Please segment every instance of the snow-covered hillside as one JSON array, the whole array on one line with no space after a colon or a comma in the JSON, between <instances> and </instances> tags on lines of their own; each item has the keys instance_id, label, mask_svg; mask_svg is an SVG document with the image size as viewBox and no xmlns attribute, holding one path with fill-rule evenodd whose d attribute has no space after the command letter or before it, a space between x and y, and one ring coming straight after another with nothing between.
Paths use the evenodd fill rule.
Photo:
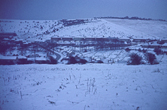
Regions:
<instances>
[{"instance_id":1,"label":"snow-covered hillside","mask_svg":"<svg viewBox=\"0 0 167 110\"><path fill-rule=\"evenodd\" d=\"M30 65L24 65L0 66L0 106L0 110L47 110L166 110L167 106L166 104L167 100L167 76L166 59L165 62L158 65L149 65L129 66L122 64L116 64L110 65L102 64L70 65Z\"/></svg>"},{"instance_id":2,"label":"snow-covered hillside","mask_svg":"<svg viewBox=\"0 0 167 110\"><path fill-rule=\"evenodd\" d=\"M123 19L125 20L119 19L110 19L106 21L108 21L114 23L118 25L120 25L126 28L133 29L133 30L147 34L149 37L156 38L167 39L167 22L155 20L129 20ZM142 37L145 38L145 36Z\"/></svg>"},{"instance_id":3,"label":"snow-covered hillside","mask_svg":"<svg viewBox=\"0 0 167 110\"><path fill-rule=\"evenodd\" d=\"M37 40L42 41L48 39L50 39L50 34L48 37L48 33L57 29L60 29L62 27L62 23L61 25L57 20L51 20L53 21L49 20L1 20L0 24L0 28L1 32L0 30L1 34L3 32L15 32L18 36L17 35L16 39L20 39L24 41L33 41Z\"/></svg>"},{"instance_id":4,"label":"snow-covered hillside","mask_svg":"<svg viewBox=\"0 0 167 110\"><path fill-rule=\"evenodd\" d=\"M18 35L17 39L21 39L25 41L35 41L33 40L43 41L51 38L52 37L106 37L131 38L146 38L167 39L167 22L163 21L149 20L138 20L118 19L85 19L83 20L87 22L77 24L74 22L74 25L65 25L66 21L67 22L76 21L74 20L67 20L63 22L61 21L63 20L57 21L59 20L1 20L0 25L0 32L14 32Z\"/></svg>"}]
</instances>

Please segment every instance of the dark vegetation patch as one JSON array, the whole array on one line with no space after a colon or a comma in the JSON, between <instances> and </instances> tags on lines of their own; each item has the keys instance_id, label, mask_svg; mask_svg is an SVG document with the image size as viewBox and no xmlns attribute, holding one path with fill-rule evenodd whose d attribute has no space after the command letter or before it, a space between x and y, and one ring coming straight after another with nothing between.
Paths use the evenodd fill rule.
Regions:
<instances>
[{"instance_id":1,"label":"dark vegetation patch","mask_svg":"<svg viewBox=\"0 0 167 110\"><path fill-rule=\"evenodd\" d=\"M130 54L130 60L126 63L129 65L138 65L142 63L141 60L142 62L142 57L135 53L131 53L133 54Z\"/></svg>"}]
</instances>

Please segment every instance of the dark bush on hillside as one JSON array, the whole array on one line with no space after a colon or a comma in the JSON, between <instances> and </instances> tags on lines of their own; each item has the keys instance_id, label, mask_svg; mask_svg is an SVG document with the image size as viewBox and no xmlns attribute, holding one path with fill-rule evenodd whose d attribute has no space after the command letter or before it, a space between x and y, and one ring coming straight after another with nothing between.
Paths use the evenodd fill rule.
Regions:
<instances>
[{"instance_id":1,"label":"dark bush on hillside","mask_svg":"<svg viewBox=\"0 0 167 110\"><path fill-rule=\"evenodd\" d=\"M142 63L142 61L141 63L142 57L134 53L133 53L131 54L130 55L130 59L127 64L130 65L138 65Z\"/></svg>"},{"instance_id":2,"label":"dark bush on hillside","mask_svg":"<svg viewBox=\"0 0 167 110\"><path fill-rule=\"evenodd\" d=\"M49 64L57 64L57 60L55 59L51 56L49 56Z\"/></svg>"},{"instance_id":3,"label":"dark bush on hillside","mask_svg":"<svg viewBox=\"0 0 167 110\"><path fill-rule=\"evenodd\" d=\"M81 64L86 64L87 62L87 60L83 59L81 59L77 62Z\"/></svg>"},{"instance_id":4,"label":"dark bush on hillside","mask_svg":"<svg viewBox=\"0 0 167 110\"><path fill-rule=\"evenodd\" d=\"M167 55L167 51L163 51L165 52L163 53Z\"/></svg>"},{"instance_id":5,"label":"dark bush on hillside","mask_svg":"<svg viewBox=\"0 0 167 110\"><path fill-rule=\"evenodd\" d=\"M138 51L141 52L142 52L141 48L139 48Z\"/></svg>"},{"instance_id":6,"label":"dark bush on hillside","mask_svg":"<svg viewBox=\"0 0 167 110\"><path fill-rule=\"evenodd\" d=\"M6 53L9 48L11 48L11 46L10 45L6 45L0 44L0 53L4 55Z\"/></svg>"},{"instance_id":7,"label":"dark bush on hillside","mask_svg":"<svg viewBox=\"0 0 167 110\"><path fill-rule=\"evenodd\" d=\"M81 57L76 57L70 56L69 59L68 64L78 64L76 63L82 64L86 64L87 62L87 60L83 59L79 58Z\"/></svg>"},{"instance_id":8,"label":"dark bush on hillside","mask_svg":"<svg viewBox=\"0 0 167 110\"><path fill-rule=\"evenodd\" d=\"M71 56L69 58L68 64L74 64L78 63L75 57Z\"/></svg>"},{"instance_id":9,"label":"dark bush on hillside","mask_svg":"<svg viewBox=\"0 0 167 110\"><path fill-rule=\"evenodd\" d=\"M159 64L156 59L156 58L155 54L151 53L146 53L145 56L149 64L153 65L154 64Z\"/></svg>"},{"instance_id":10,"label":"dark bush on hillside","mask_svg":"<svg viewBox=\"0 0 167 110\"><path fill-rule=\"evenodd\" d=\"M166 41L161 41L163 40L156 42L159 44L164 44L165 42Z\"/></svg>"},{"instance_id":11,"label":"dark bush on hillside","mask_svg":"<svg viewBox=\"0 0 167 110\"><path fill-rule=\"evenodd\" d=\"M144 54L145 53L148 51L145 49L142 50Z\"/></svg>"},{"instance_id":12,"label":"dark bush on hillside","mask_svg":"<svg viewBox=\"0 0 167 110\"><path fill-rule=\"evenodd\" d=\"M126 52L130 52L130 49L128 48L125 49Z\"/></svg>"},{"instance_id":13,"label":"dark bush on hillside","mask_svg":"<svg viewBox=\"0 0 167 110\"><path fill-rule=\"evenodd\" d=\"M97 63L103 63L103 61L99 60L98 59Z\"/></svg>"},{"instance_id":14,"label":"dark bush on hillside","mask_svg":"<svg viewBox=\"0 0 167 110\"><path fill-rule=\"evenodd\" d=\"M154 47L154 51L157 55L162 54L162 52L161 48L156 47L155 49Z\"/></svg>"},{"instance_id":15,"label":"dark bush on hillside","mask_svg":"<svg viewBox=\"0 0 167 110\"><path fill-rule=\"evenodd\" d=\"M84 49L84 52L87 52L87 49Z\"/></svg>"},{"instance_id":16,"label":"dark bush on hillside","mask_svg":"<svg viewBox=\"0 0 167 110\"><path fill-rule=\"evenodd\" d=\"M144 49L139 48L138 51L141 52L146 53L147 51L148 50Z\"/></svg>"}]
</instances>

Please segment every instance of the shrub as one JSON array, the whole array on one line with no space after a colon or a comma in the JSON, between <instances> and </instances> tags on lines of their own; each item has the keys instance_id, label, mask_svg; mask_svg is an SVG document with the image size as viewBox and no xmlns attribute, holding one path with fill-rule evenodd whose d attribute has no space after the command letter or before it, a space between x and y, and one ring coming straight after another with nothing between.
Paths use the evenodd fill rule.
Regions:
<instances>
[{"instance_id":1,"label":"shrub","mask_svg":"<svg viewBox=\"0 0 167 110\"><path fill-rule=\"evenodd\" d=\"M103 63L103 61L99 60L98 59L97 63Z\"/></svg>"},{"instance_id":2,"label":"shrub","mask_svg":"<svg viewBox=\"0 0 167 110\"><path fill-rule=\"evenodd\" d=\"M76 58L72 56L70 56L69 59L68 64L76 64L77 62Z\"/></svg>"},{"instance_id":3,"label":"shrub","mask_svg":"<svg viewBox=\"0 0 167 110\"><path fill-rule=\"evenodd\" d=\"M147 49L144 49L142 50L144 54L145 53L147 52Z\"/></svg>"},{"instance_id":4,"label":"shrub","mask_svg":"<svg viewBox=\"0 0 167 110\"><path fill-rule=\"evenodd\" d=\"M161 48L156 47L155 49L154 47L154 52L158 55L162 53L162 52Z\"/></svg>"},{"instance_id":5,"label":"shrub","mask_svg":"<svg viewBox=\"0 0 167 110\"><path fill-rule=\"evenodd\" d=\"M145 56L149 64L150 63L151 65L155 64L158 64L158 62L157 62L155 54L151 53L146 53Z\"/></svg>"},{"instance_id":6,"label":"shrub","mask_svg":"<svg viewBox=\"0 0 167 110\"><path fill-rule=\"evenodd\" d=\"M167 51L163 51L165 52L163 53L167 55Z\"/></svg>"},{"instance_id":7,"label":"shrub","mask_svg":"<svg viewBox=\"0 0 167 110\"><path fill-rule=\"evenodd\" d=\"M70 56L68 60L68 64L78 64L76 63L82 64L86 64L87 62L87 60L83 59L79 58L81 57L76 57Z\"/></svg>"},{"instance_id":8,"label":"shrub","mask_svg":"<svg viewBox=\"0 0 167 110\"><path fill-rule=\"evenodd\" d=\"M156 42L159 44L164 44L165 42L166 41L161 41L163 40Z\"/></svg>"},{"instance_id":9,"label":"shrub","mask_svg":"<svg viewBox=\"0 0 167 110\"><path fill-rule=\"evenodd\" d=\"M9 45L4 45L0 43L0 48L1 46L0 50L0 53L4 55L5 55L5 54L10 47L11 49L11 46Z\"/></svg>"},{"instance_id":10,"label":"shrub","mask_svg":"<svg viewBox=\"0 0 167 110\"><path fill-rule=\"evenodd\" d=\"M125 49L126 52L130 52L130 49L128 48Z\"/></svg>"},{"instance_id":11,"label":"shrub","mask_svg":"<svg viewBox=\"0 0 167 110\"><path fill-rule=\"evenodd\" d=\"M87 49L84 49L84 52L87 52Z\"/></svg>"},{"instance_id":12,"label":"shrub","mask_svg":"<svg viewBox=\"0 0 167 110\"><path fill-rule=\"evenodd\" d=\"M49 56L49 64L57 64L57 60L55 59L51 56Z\"/></svg>"},{"instance_id":13,"label":"shrub","mask_svg":"<svg viewBox=\"0 0 167 110\"><path fill-rule=\"evenodd\" d=\"M141 48L139 48L138 51L141 52L142 52Z\"/></svg>"},{"instance_id":14,"label":"shrub","mask_svg":"<svg viewBox=\"0 0 167 110\"><path fill-rule=\"evenodd\" d=\"M87 60L83 59L81 59L77 62L81 64L86 64L87 62Z\"/></svg>"},{"instance_id":15,"label":"shrub","mask_svg":"<svg viewBox=\"0 0 167 110\"><path fill-rule=\"evenodd\" d=\"M128 62L129 65L137 65L141 64L142 57L137 54L133 53L131 54L130 55L130 60Z\"/></svg>"}]
</instances>

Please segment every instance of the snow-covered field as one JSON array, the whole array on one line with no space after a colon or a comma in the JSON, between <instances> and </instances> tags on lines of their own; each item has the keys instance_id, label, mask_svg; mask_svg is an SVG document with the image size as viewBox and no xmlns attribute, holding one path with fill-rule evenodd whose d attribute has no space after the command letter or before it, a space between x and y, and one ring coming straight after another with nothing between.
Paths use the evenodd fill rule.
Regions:
<instances>
[{"instance_id":1,"label":"snow-covered field","mask_svg":"<svg viewBox=\"0 0 167 110\"><path fill-rule=\"evenodd\" d=\"M133 66L117 63L112 65L106 64L97 64L75 65L66 65L62 64L54 65L39 65L35 64L29 65L22 65L0 66L0 110L166 110L167 106L166 101L167 103L167 63L165 59L163 62L158 65L143 65Z\"/></svg>"}]
</instances>

